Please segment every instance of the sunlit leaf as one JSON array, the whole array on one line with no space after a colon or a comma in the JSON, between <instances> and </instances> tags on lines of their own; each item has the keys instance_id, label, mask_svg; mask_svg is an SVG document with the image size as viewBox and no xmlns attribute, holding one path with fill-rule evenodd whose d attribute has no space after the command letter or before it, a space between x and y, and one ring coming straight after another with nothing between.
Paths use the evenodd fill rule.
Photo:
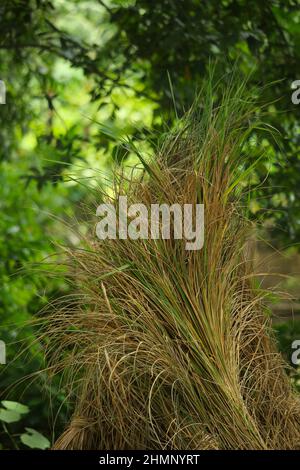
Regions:
<instances>
[{"instance_id":1,"label":"sunlit leaf","mask_svg":"<svg viewBox=\"0 0 300 470\"><path fill-rule=\"evenodd\" d=\"M15 411L10 410L0 409L0 420L4 422L9 424L10 423L17 422L21 419L21 415Z\"/></svg>"},{"instance_id":2,"label":"sunlit leaf","mask_svg":"<svg viewBox=\"0 0 300 470\"><path fill-rule=\"evenodd\" d=\"M25 428L27 432L22 434L20 437L22 443L27 446L31 448L44 450L50 447L50 443L49 440L40 433L37 431L31 428Z\"/></svg>"},{"instance_id":3,"label":"sunlit leaf","mask_svg":"<svg viewBox=\"0 0 300 470\"><path fill-rule=\"evenodd\" d=\"M13 411L20 414L27 414L29 411L29 407L18 402L5 400L1 402L4 407L8 410Z\"/></svg>"}]
</instances>

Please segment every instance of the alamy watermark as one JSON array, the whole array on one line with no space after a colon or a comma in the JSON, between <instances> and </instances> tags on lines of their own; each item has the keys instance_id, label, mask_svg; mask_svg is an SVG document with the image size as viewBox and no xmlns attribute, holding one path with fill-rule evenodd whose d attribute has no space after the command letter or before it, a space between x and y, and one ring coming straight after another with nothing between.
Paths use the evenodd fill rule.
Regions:
<instances>
[{"instance_id":1,"label":"alamy watermark","mask_svg":"<svg viewBox=\"0 0 300 470\"><path fill-rule=\"evenodd\" d=\"M292 343L291 347L295 350L292 354L291 358L291 362L295 365L300 365L300 340L294 340Z\"/></svg>"},{"instance_id":2,"label":"alamy watermark","mask_svg":"<svg viewBox=\"0 0 300 470\"><path fill-rule=\"evenodd\" d=\"M4 341L0 340L0 364L6 364L6 345Z\"/></svg>"},{"instance_id":3,"label":"alamy watermark","mask_svg":"<svg viewBox=\"0 0 300 470\"><path fill-rule=\"evenodd\" d=\"M6 104L6 86L4 81L0 80L0 104Z\"/></svg>"},{"instance_id":4,"label":"alamy watermark","mask_svg":"<svg viewBox=\"0 0 300 470\"><path fill-rule=\"evenodd\" d=\"M291 97L291 100L293 104L298 105L300 102L300 80L296 80L292 82L291 87L292 90L296 90L292 93Z\"/></svg>"},{"instance_id":5,"label":"alamy watermark","mask_svg":"<svg viewBox=\"0 0 300 470\"><path fill-rule=\"evenodd\" d=\"M185 250L198 250L202 248L204 243L204 204L184 204L182 205L175 203L171 205L165 204L151 204L149 210L144 203L136 203L128 206L127 196L120 196L118 200L118 207L113 204L100 204L97 209L96 215L102 217L101 221L97 223L96 228L97 237L102 240L109 239L130 239L134 240L141 239L185 239Z\"/></svg>"}]
</instances>

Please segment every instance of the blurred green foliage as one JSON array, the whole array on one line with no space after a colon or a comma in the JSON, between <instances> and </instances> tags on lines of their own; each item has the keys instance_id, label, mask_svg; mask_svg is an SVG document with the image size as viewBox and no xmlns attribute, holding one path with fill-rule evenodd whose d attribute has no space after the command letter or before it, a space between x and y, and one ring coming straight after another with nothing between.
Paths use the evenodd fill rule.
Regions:
<instances>
[{"instance_id":1,"label":"blurred green foliage","mask_svg":"<svg viewBox=\"0 0 300 470\"><path fill-rule=\"evenodd\" d=\"M67 0L0 0L0 79L5 81L7 90L6 105L0 105L0 297L1 339L7 342L8 365L0 378L2 398L7 398L9 386L43 368L42 345L32 342L36 331L26 323L50 301L68 290L63 281L38 265L55 253L54 243L77 243L77 239L63 224L80 214L79 204L88 196L85 181L89 181L95 172L104 172L109 179L113 166L131 157L117 142L127 134L139 145L150 129L159 137L190 104L211 60L217 60L216 67L221 80L236 61L242 74L251 75L249 85L270 85L262 89L261 103L270 103L261 109L268 124L279 131L275 140L268 134L264 135L258 150L265 154L251 180L255 189L250 206L252 213L266 219L273 242L281 246L300 242L300 136L299 129L300 107L291 103L291 83L299 78L300 48L300 4L298 0L272 0L264 2L257 0ZM13 399L27 403L32 411L24 424L39 430L49 438L53 419L65 399L56 392L55 382L49 389L45 375L41 374L27 386L22 383L9 390ZM18 355L20 339L23 347L27 347L26 360ZM59 413L58 430L64 425L64 411ZM49 417L49 396L54 415ZM3 435L5 446L9 445L7 434Z\"/></svg>"},{"instance_id":2,"label":"blurred green foliage","mask_svg":"<svg viewBox=\"0 0 300 470\"><path fill-rule=\"evenodd\" d=\"M20 422L24 416L30 411L28 406L22 404L17 402L4 400L1 403L2 407L0 409L0 423L2 424L4 432L10 440L10 444L12 444L17 451L20 447L19 439L24 446L35 449L39 449L43 450L49 448L50 444L49 440L40 433L34 429L30 428L25 428L25 432L21 434L11 434L7 427L13 423ZM3 444L1 448L3 450ZM15 438L18 437L18 440Z\"/></svg>"}]
</instances>

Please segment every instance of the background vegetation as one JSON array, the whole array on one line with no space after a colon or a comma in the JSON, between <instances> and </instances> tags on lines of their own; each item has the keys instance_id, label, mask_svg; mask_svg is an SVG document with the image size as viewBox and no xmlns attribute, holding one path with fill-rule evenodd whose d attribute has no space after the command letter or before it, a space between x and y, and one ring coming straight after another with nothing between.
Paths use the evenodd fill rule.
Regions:
<instances>
[{"instance_id":1,"label":"background vegetation","mask_svg":"<svg viewBox=\"0 0 300 470\"><path fill-rule=\"evenodd\" d=\"M7 343L7 366L0 377L1 398L20 401L31 409L10 423L2 419L3 433L0 439L4 448L25 446L25 441L8 434L22 434L25 426L38 430L51 441L54 421L58 433L63 426L67 410L54 382L49 385L46 373L35 377L34 373L44 367L41 346L31 342L35 332L25 324L49 302L66 293L68 288L64 282L46 270L41 271L36 267L57 252L56 244L78 244L78 238L64 224L81 217L80 203L84 203L89 194L87 183L96 171L104 172L109 179L113 167L134 158L118 144L121 137L128 135L138 144L153 129L160 136L192 102L195 91L201 84L210 61L215 59L220 78L237 62L242 74L251 75L250 84L264 86L262 99L266 122L278 130L276 142L267 133L257 147L264 155L251 179L255 188L250 204L252 214L259 217L268 231L268 236L273 245L296 254L300 238L300 136L299 129L300 107L291 103L291 83L299 77L300 49L300 4L298 0L176 0L51 0L0 0L0 79L5 81L7 89L6 105L0 106L0 289L1 339ZM282 349L289 359L290 355L289 345L300 329L296 320L277 327ZM20 339L27 345L26 358L18 356ZM79 225L75 230L85 230Z\"/></svg>"}]
</instances>

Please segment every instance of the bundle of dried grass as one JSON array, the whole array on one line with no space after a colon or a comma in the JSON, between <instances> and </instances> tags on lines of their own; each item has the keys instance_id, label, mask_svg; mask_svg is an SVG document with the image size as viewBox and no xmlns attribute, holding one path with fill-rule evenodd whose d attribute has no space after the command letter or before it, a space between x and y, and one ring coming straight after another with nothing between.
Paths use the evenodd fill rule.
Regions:
<instances>
[{"instance_id":1,"label":"bundle of dried grass","mask_svg":"<svg viewBox=\"0 0 300 470\"><path fill-rule=\"evenodd\" d=\"M74 414L66 430L54 445L56 449L287 449L300 448L300 401L293 393L272 335L269 318L265 313L264 294L255 288L248 243L253 228L245 217L243 206L245 182L253 167L246 164L245 145L250 134L260 127L253 93L248 93L246 83L213 86L210 78L190 111L166 140L154 159L144 164L147 177L132 181L126 190L130 202L157 203L203 203L205 207L205 241L203 250L186 251L184 240L87 240L85 248L69 253L77 295L52 315L48 321L45 333L50 338L48 356L54 369L66 372L69 399L74 401ZM115 199L123 192L124 184L120 181L115 186Z\"/></svg>"}]
</instances>

